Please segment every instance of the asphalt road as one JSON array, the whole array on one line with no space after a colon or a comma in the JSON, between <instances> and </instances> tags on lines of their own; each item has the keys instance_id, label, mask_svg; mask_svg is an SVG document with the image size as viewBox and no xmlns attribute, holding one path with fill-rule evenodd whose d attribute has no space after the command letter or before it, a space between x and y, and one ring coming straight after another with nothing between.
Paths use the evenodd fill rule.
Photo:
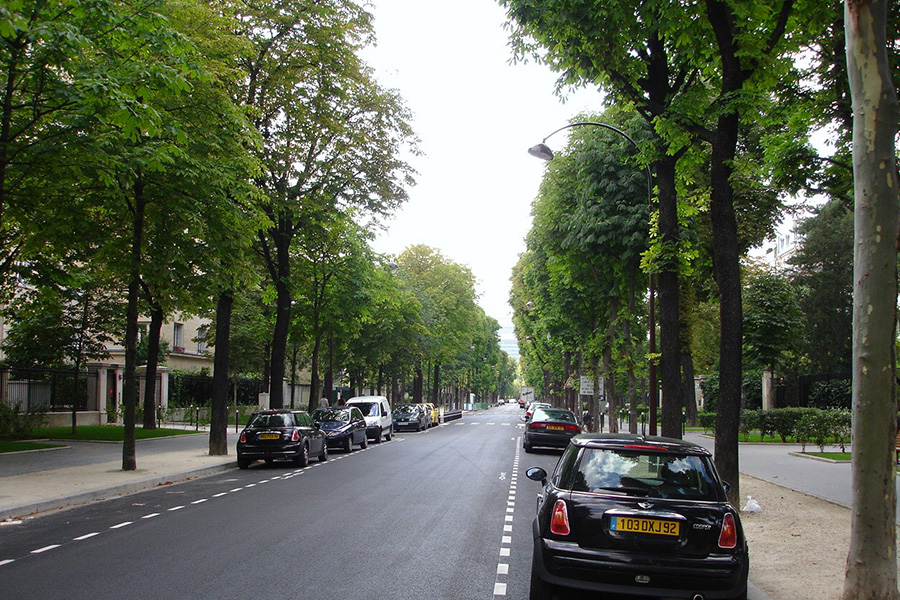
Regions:
<instances>
[{"instance_id":1,"label":"asphalt road","mask_svg":"<svg viewBox=\"0 0 900 600\"><path fill-rule=\"evenodd\" d=\"M531 522L538 485L523 476L528 465L552 469L560 453L526 454L521 450L520 408L511 405L480 413L419 433L399 433L390 441L347 454L333 450L328 461L299 470L287 463L268 466L259 462L247 471L236 471L54 514L0 530L0 556L14 561L0 565L0 586L4 597L19 600L85 599L280 598L356 599L363 600L391 598L430 599L527 598L531 556Z\"/></svg>"}]
</instances>

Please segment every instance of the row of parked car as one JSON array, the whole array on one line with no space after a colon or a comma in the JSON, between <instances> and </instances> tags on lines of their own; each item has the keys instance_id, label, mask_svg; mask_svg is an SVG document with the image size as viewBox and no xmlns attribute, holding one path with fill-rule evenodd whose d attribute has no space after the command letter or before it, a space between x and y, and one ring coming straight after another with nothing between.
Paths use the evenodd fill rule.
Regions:
<instances>
[{"instance_id":1,"label":"row of parked car","mask_svg":"<svg viewBox=\"0 0 900 600\"><path fill-rule=\"evenodd\" d=\"M394 431L404 429L423 430L437 425L439 420L438 408L430 403L401 405L392 411L388 399L382 396L360 396L352 398L339 406L316 409L311 415L305 411L288 409L265 410L254 413L241 433L237 446L237 461L240 468L248 468L256 459L271 463L277 460L289 460L302 468L308 465L310 456L315 456L321 461L328 460L328 448L341 448L349 453L357 445L364 450L370 440L379 444L383 439L390 441Z\"/></svg>"}]
</instances>

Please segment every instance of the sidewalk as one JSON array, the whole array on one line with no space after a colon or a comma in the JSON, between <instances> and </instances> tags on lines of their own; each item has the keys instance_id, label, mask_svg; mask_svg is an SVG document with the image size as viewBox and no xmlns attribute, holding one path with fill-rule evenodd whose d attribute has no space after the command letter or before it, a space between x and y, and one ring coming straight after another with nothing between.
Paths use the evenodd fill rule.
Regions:
<instances>
[{"instance_id":1,"label":"sidewalk","mask_svg":"<svg viewBox=\"0 0 900 600\"><path fill-rule=\"evenodd\" d=\"M158 486L180 482L236 468L235 450L236 434L229 432L229 456L208 456L208 433L201 429L199 434L138 441L136 447L137 470L122 471L122 444L98 442L59 442L64 448L24 453L0 454L0 522L22 519L42 512L60 509L102 499L128 494Z\"/></svg>"}]
</instances>

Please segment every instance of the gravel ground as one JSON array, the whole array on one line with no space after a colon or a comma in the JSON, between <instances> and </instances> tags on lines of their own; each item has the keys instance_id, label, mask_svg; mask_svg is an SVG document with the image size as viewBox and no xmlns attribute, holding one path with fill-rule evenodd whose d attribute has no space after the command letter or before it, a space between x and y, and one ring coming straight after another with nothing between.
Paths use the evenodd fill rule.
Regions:
<instances>
[{"instance_id":1,"label":"gravel ground","mask_svg":"<svg viewBox=\"0 0 900 600\"><path fill-rule=\"evenodd\" d=\"M762 506L758 513L741 512L741 520L750 546L750 580L773 600L839 600L842 591L845 564L849 547L850 527L850 509L749 476L741 475L742 508L750 495Z\"/></svg>"}]
</instances>

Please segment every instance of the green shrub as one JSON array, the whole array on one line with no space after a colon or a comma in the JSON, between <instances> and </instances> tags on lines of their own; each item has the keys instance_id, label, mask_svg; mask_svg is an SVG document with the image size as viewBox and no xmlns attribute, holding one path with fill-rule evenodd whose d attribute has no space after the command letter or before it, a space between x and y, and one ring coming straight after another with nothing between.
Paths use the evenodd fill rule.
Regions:
<instances>
[{"instance_id":1,"label":"green shrub","mask_svg":"<svg viewBox=\"0 0 900 600\"><path fill-rule=\"evenodd\" d=\"M705 411L715 413L717 408L717 404L719 397L719 379L717 373L711 373L702 380L700 386L703 393Z\"/></svg>"},{"instance_id":2,"label":"green shrub","mask_svg":"<svg viewBox=\"0 0 900 600\"><path fill-rule=\"evenodd\" d=\"M794 407L771 410L768 418L773 432L779 436L782 442L786 442L789 437L796 436L796 426L800 419L808 412L813 409Z\"/></svg>"},{"instance_id":3,"label":"green shrub","mask_svg":"<svg viewBox=\"0 0 900 600\"><path fill-rule=\"evenodd\" d=\"M841 448L841 452L845 452L845 442L850 440L851 434L851 413L849 410L833 409L826 412L829 422L830 435L836 439Z\"/></svg>"},{"instance_id":4,"label":"green shrub","mask_svg":"<svg viewBox=\"0 0 900 600\"><path fill-rule=\"evenodd\" d=\"M821 452L825 452L825 446L828 438L831 433L831 419L828 412L817 409L812 409L803 415L797 423L796 428L796 436L802 447L802 451L805 452L806 444L810 442L815 443L819 448Z\"/></svg>"},{"instance_id":5,"label":"green shrub","mask_svg":"<svg viewBox=\"0 0 900 600\"><path fill-rule=\"evenodd\" d=\"M22 411L18 405L12 407L4 400L0 399L0 439L21 439L29 437L32 431L42 425L46 414L46 407L41 406L27 411Z\"/></svg>"},{"instance_id":6,"label":"green shrub","mask_svg":"<svg viewBox=\"0 0 900 600\"><path fill-rule=\"evenodd\" d=\"M716 416L716 412L699 412L698 415L698 421L700 426L703 427L705 433L709 433L715 429Z\"/></svg>"},{"instance_id":7,"label":"green shrub","mask_svg":"<svg viewBox=\"0 0 900 600\"><path fill-rule=\"evenodd\" d=\"M774 436L776 432L775 427L776 419L773 410L760 410L759 412L757 426L760 432L760 437L763 442L767 436Z\"/></svg>"},{"instance_id":8,"label":"green shrub","mask_svg":"<svg viewBox=\"0 0 900 600\"><path fill-rule=\"evenodd\" d=\"M745 410L741 412L739 428L740 433L744 435L744 441L749 441L749 433L759 428L760 416L763 411L757 410Z\"/></svg>"}]
</instances>

